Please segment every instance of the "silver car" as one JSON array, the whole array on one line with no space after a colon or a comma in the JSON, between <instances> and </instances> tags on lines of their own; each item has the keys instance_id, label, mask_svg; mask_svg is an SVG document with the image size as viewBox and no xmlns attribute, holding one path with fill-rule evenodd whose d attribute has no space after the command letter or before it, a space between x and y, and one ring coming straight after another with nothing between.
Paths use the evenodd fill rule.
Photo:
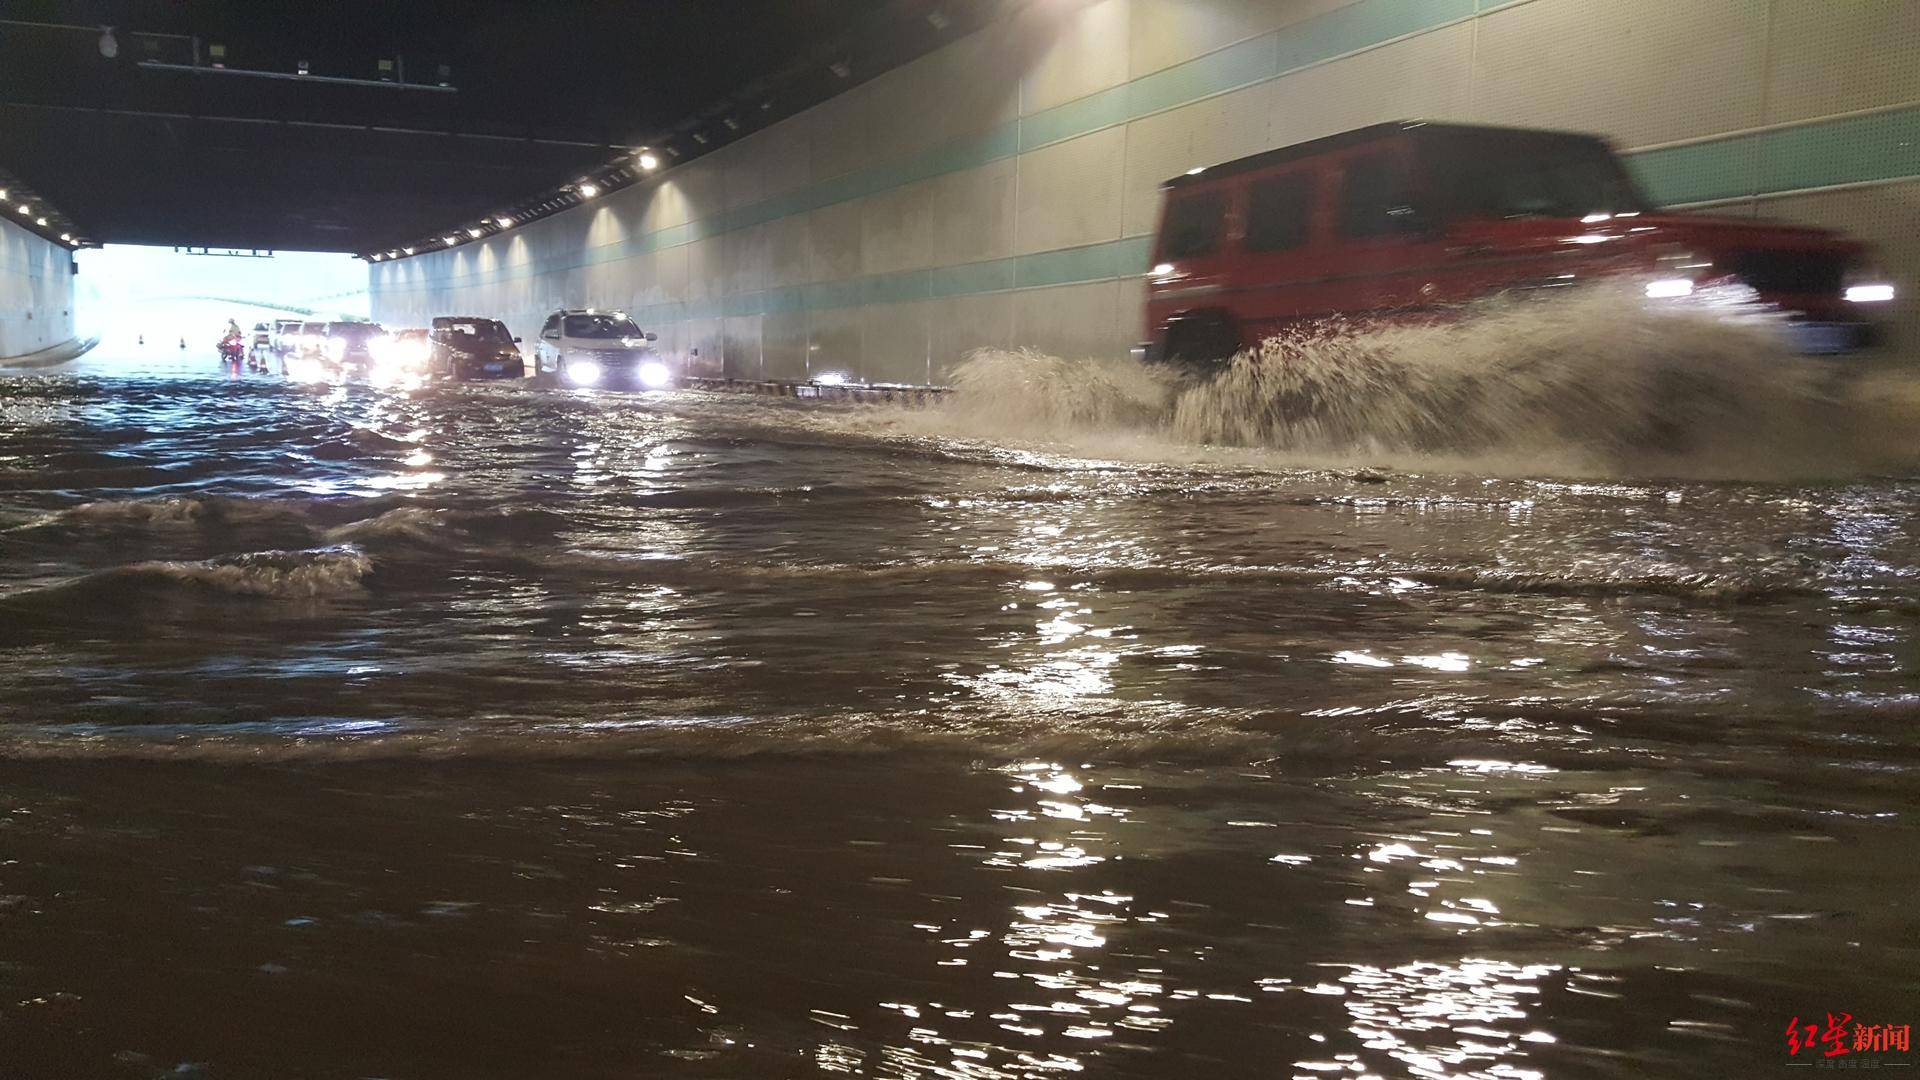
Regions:
<instances>
[{"instance_id":1,"label":"silver car","mask_svg":"<svg viewBox=\"0 0 1920 1080\"><path fill-rule=\"evenodd\" d=\"M564 309L553 313L544 323L535 348L535 376L551 375L567 386L615 386L653 390L671 388L676 382L672 369L653 347L658 335L640 330L624 312L601 309Z\"/></svg>"}]
</instances>

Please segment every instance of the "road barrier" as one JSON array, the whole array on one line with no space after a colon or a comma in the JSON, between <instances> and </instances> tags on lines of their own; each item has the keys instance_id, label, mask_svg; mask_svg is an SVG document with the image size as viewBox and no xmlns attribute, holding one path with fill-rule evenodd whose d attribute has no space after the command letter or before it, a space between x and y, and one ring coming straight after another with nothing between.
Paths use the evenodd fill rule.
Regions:
<instances>
[{"instance_id":1,"label":"road barrier","mask_svg":"<svg viewBox=\"0 0 1920 1080\"><path fill-rule=\"evenodd\" d=\"M714 378L690 378L684 381L689 388L713 391L832 401L923 406L933 403L949 390L943 387L884 384L826 384L822 383Z\"/></svg>"}]
</instances>

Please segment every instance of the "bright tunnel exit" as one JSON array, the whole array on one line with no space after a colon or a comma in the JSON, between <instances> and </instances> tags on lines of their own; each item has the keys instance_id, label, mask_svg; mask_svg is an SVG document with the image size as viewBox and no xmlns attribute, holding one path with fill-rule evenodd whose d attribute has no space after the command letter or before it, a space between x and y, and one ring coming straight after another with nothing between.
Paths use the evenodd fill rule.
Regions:
<instances>
[{"instance_id":1,"label":"bright tunnel exit","mask_svg":"<svg viewBox=\"0 0 1920 1080\"><path fill-rule=\"evenodd\" d=\"M369 306L365 265L347 254L297 251L254 252L243 250L110 245L76 252L76 317L79 336L99 338L101 355L126 355L129 351L166 345L177 349L183 339L190 351L208 355L230 318L246 329L281 318L366 319Z\"/></svg>"}]
</instances>

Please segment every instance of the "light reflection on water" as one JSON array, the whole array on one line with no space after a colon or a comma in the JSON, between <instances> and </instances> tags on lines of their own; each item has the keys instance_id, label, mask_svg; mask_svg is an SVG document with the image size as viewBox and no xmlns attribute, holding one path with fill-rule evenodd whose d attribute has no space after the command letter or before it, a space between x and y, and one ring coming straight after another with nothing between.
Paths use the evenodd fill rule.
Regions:
<instances>
[{"instance_id":1,"label":"light reflection on water","mask_svg":"<svg viewBox=\"0 0 1920 1080\"><path fill-rule=\"evenodd\" d=\"M1778 1061L1777 1028L1827 1005L1899 1020L1915 957L1906 913L1914 800L1914 485L1897 480L1800 487L1551 482L1111 461L884 433L861 415L688 395L617 395L34 377L0 380L2 820L8 823L0 916L2 1001L13 1054L43 1075L102 1075L118 1052L235 1075L1053 1075L1550 1076L1726 1075Z\"/></svg>"}]
</instances>

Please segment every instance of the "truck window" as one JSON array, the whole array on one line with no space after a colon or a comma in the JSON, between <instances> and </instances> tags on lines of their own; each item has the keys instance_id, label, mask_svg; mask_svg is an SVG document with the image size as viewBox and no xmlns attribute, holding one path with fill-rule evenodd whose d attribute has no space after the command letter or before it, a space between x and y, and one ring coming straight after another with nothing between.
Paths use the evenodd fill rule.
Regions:
<instances>
[{"instance_id":1,"label":"truck window","mask_svg":"<svg viewBox=\"0 0 1920 1080\"><path fill-rule=\"evenodd\" d=\"M1245 242L1247 250L1265 252L1285 250L1304 245L1309 230L1314 189L1313 174L1306 172L1259 179L1250 185Z\"/></svg>"},{"instance_id":2,"label":"truck window","mask_svg":"<svg viewBox=\"0 0 1920 1080\"><path fill-rule=\"evenodd\" d=\"M1341 197L1340 214L1340 231L1346 236L1361 237L1390 235L1410 231L1417 224L1405 167L1395 155L1381 154L1356 159L1347 166Z\"/></svg>"},{"instance_id":3,"label":"truck window","mask_svg":"<svg viewBox=\"0 0 1920 1080\"><path fill-rule=\"evenodd\" d=\"M1217 245L1224 215L1224 197L1218 190L1194 193L1174 198L1167 208L1162 240L1162 256L1168 258L1191 258L1211 253Z\"/></svg>"},{"instance_id":4,"label":"truck window","mask_svg":"<svg viewBox=\"0 0 1920 1080\"><path fill-rule=\"evenodd\" d=\"M1441 207L1455 215L1479 217L1580 217L1593 213L1639 212L1649 208L1606 143L1589 137L1529 132L1466 132L1439 139L1428 153L1438 183Z\"/></svg>"}]
</instances>

